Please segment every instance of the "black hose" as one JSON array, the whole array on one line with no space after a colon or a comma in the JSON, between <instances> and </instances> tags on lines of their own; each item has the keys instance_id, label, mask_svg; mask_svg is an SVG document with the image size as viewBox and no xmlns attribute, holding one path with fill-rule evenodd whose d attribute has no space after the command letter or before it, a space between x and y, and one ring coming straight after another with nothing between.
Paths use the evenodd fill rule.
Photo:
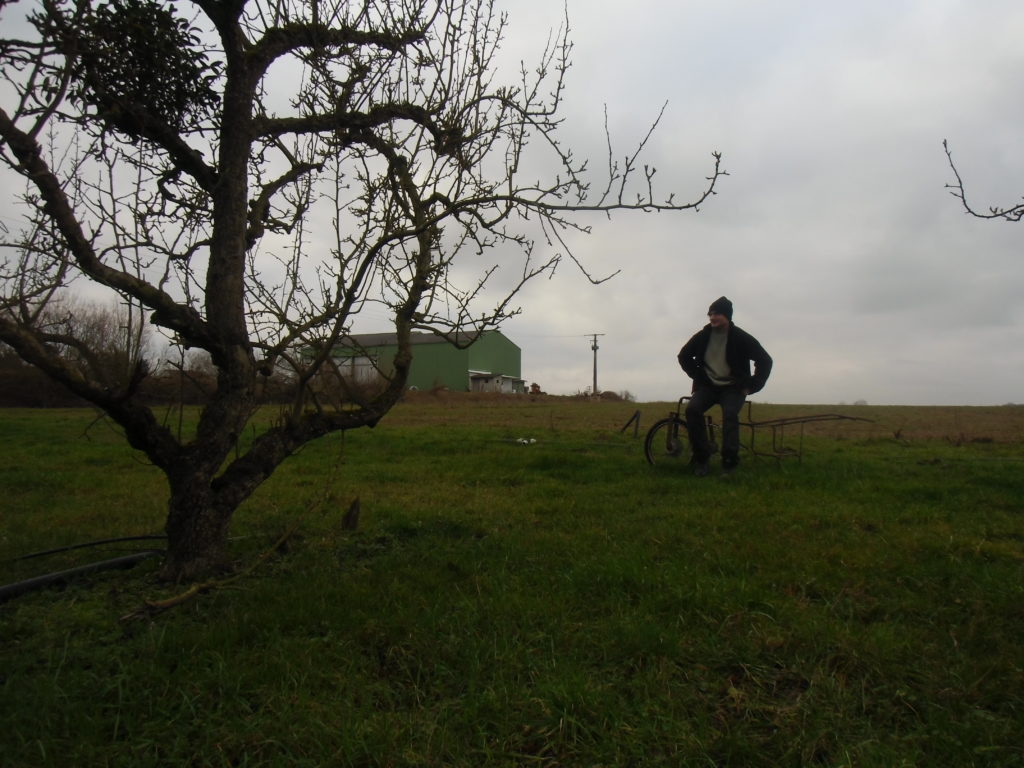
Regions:
<instances>
[{"instance_id":1,"label":"black hose","mask_svg":"<svg viewBox=\"0 0 1024 768\"><path fill-rule=\"evenodd\" d=\"M145 540L166 539L166 535L162 534L156 534L152 535L140 535L105 539L89 542L70 545L48 550L20 556L10 562L30 559L72 550L102 545L112 543L119 543L131 541Z\"/></svg>"},{"instance_id":2,"label":"black hose","mask_svg":"<svg viewBox=\"0 0 1024 768\"><path fill-rule=\"evenodd\" d=\"M42 588L49 585L66 581L81 575L97 571L131 567L145 559L164 555L163 550L149 550L141 552L123 556L33 578L0 587L0 603L30 591Z\"/></svg>"}]
</instances>

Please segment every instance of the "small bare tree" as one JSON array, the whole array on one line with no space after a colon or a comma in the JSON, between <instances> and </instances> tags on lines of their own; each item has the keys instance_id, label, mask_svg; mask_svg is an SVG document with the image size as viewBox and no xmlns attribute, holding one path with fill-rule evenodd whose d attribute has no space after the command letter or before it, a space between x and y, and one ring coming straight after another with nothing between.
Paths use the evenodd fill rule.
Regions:
<instances>
[{"instance_id":1,"label":"small bare tree","mask_svg":"<svg viewBox=\"0 0 1024 768\"><path fill-rule=\"evenodd\" d=\"M588 230L578 217L587 212L688 210L709 198L721 174L717 152L702 190L688 202L655 193L654 170L640 159L647 138L621 158L609 148L606 176L592 189L586 168L560 139L561 106L571 51L567 22L536 62L505 82L497 61L507 21L491 0L196 0L171 5L155 0L0 0L3 15L27 5L25 17L3 20L0 134L3 164L24 180L25 228L3 244L0 338L24 358L101 408L121 427L127 440L166 473L169 484L167 579L191 578L222 563L230 518L242 502L296 449L326 433L376 424L402 395L412 355L409 333L422 328L457 338L495 326L515 312L514 297L528 280L553 271L564 256L586 271L563 239L567 232ZM76 279L90 281L147 310L149 320L182 347L206 351L217 373L193 434L180 436L162 424L136 394L136 376L115 385L68 364L42 323L43 308ZM386 386L356 407L334 408L316 399L313 383L360 311L371 305L391 317L399 344ZM295 402L238 457L235 443L258 406L259 379L285 368L294 380Z\"/></svg>"},{"instance_id":2,"label":"small bare tree","mask_svg":"<svg viewBox=\"0 0 1024 768\"><path fill-rule=\"evenodd\" d=\"M78 297L70 296L44 305L43 315L33 323L41 339L70 365L76 368L81 377L100 383L113 391L133 390L149 373L152 364L146 355L153 329L145 323L136 308L123 304L90 302Z\"/></svg>"},{"instance_id":3,"label":"small bare tree","mask_svg":"<svg viewBox=\"0 0 1024 768\"><path fill-rule=\"evenodd\" d=\"M80 377L90 379L112 391L133 390L151 373L152 327L146 324L138 309L124 304L91 302L71 294L38 307L41 313L32 322L39 336L62 362ZM0 376L11 400L21 404L38 403L38 395L57 394L59 403L78 400L72 395L58 396L63 387L47 381L41 370L22 364L16 368L4 365ZM7 344L0 342L3 351L11 350Z\"/></svg>"}]
</instances>

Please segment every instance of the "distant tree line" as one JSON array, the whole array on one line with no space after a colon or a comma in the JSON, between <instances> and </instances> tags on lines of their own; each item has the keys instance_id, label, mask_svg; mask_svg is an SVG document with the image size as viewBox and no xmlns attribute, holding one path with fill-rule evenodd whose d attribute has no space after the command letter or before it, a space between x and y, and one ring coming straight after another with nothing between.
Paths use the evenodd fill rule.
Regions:
<instances>
[{"instance_id":1,"label":"distant tree line","mask_svg":"<svg viewBox=\"0 0 1024 768\"><path fill-rule=\"evenodd\" d=\"M49 340L59 346L62 359L70 370L89 373L108 383L112 390L129 384L148 405L199 405L216 386L216 372L207 354L198 350L183 354L170 345L162 345L140 313L125 305L103 305L69 297L51 306L41 322L46 326ZM0 407L84 407L92 405L64 385L23 360L10 346L0 343ZM265 402L287 402L294 397L295 385L291 378L280 374L264 378L262 395Z\"/></svg>"},{"instance_id":2,"label":"distant tree line","mask_svg":"<svg viewBox=\"0 0 1024 768\"><path fill-rule=\"evenodd\" d=\"M8 346L0 344L0 407L51 408L76 407L92 407L90 402L77 396L66 387L45 375L38 369L24 363ZM140 384L138 390L140 399L150 406L197 405L203 403L207 393L215 386L215 373L210 364L196 357L184 368L166 365L146 377ZM267 403L288 403L294 394L294 384L283 379L265 380L262 400Z\"/></svg>"}]
</instances>

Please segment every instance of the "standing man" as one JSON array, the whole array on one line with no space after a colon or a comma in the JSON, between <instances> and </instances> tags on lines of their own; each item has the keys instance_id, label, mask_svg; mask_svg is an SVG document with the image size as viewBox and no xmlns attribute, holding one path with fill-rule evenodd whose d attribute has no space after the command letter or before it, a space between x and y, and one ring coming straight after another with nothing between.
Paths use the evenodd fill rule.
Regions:
<instances>
[{"instance_id":1,"label":"standing man","mask_svg":"<svg viewBox=\"0 0 1024 768\"><path fill-rule=\"evenodd\" d=\"M703 414L715 404L720 404L723 412L722 447L722 467L726 474L733 472L739 463L739 415L747 395L760 391L766 383L772 367L772 359L755 338L732 323L733 306L730 300L723 296L713 302L708 309L708 324L687 341L677 356L683 370L693 381L692 395L685 410L686 425L693 453L692 459L695 475L707 476L710 450ZM750 367L751 361L755 364L753 376Z\"/></svg>"}]
</instances>

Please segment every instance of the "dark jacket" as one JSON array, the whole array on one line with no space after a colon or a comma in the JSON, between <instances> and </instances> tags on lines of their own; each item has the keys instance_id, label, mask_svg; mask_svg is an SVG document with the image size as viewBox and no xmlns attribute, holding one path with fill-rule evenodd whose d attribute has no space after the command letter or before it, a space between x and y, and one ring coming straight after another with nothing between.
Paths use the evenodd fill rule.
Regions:
<instances>
[{"instance_id":1,"label":"dark jacket","mask_svg":"<svg viewBox=\"0 0 1024 768\"><path fill-rule=\"evenodd\" d=\"M772 366L772 359L757 340L753 336L730 323L726 345L726 360L737 385L754 393L760 391L764 386L769 376ZM694 389L713 386L705 370L704 356L710 340L712 328L709 324L699 331L683 346L678 355L680 365L684 371L694 381ZM751 376L750 361L754 362L754 372Z\"/></svg>"}]
</instances>

